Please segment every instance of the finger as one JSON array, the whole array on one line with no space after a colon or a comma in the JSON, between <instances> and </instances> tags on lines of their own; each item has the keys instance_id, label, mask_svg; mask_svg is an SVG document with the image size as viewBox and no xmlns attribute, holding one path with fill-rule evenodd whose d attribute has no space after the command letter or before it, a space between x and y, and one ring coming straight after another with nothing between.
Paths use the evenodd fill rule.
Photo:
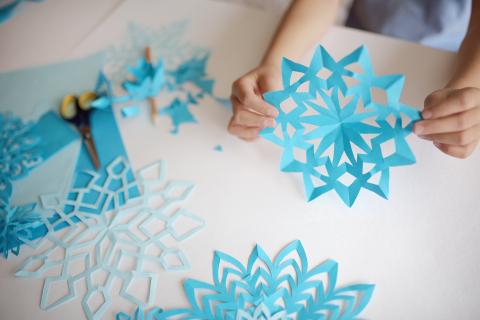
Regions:
<instances>
[{"instance_id":1,"label":"finger","mask_svg":"<svg viewBox=\"0 0 480 320\"><path fill-rule=\"evenodd\" d=\"M230 123L228 130L229 133L238 137L242 139L250 141L256 139L258 136L261 129L259 128L250 128L242 126L234 125Z\"/></svg>"},{"instance_id":2,"label":"finger","mask_svg":"<svg viewBox=\"0 0 480 320\"><path fill-rule=\"evenodd\" d=\"M256 88L256 84L251 82L248 80L241 79L234 82L232 89L232 95L243 105L247 108L263 115L271 117L278 117L278 110L274 107L266 102L255 92Z\"/></svg>"},{"instance_id":3,"label":"finger","mask_svg":"<svg viewBox=\"0 0 480 320\"><path fill-rule=\"evenodd\" d=\"M480 126L478 125L464 131L449 133L435 134L426 136L422 136L422 138L428 140L433 141L437 143L453 145L464 146L470 144L479 140L480 134Z\"/></svg>"},{"instance_id":4,"label":"finger","mask_svg":"<svg viewBox=\"0 0 480 320\"><path fill-rule=\"evenodd\" d=\"M275 127L276 124L274 119L262 116L258 114L253 113L244 109L239 109L241 110L237 111L233 118L233 124L236 125L248 127L259 127L257 128Z\"/></svg>"},{"instance_id":5,"label":"finger","mask_svg":"<svg viewBox=\"0 0 480 320\"><path fill-rule=\"evenodd\" d=\"M446 154L450 155L454 157L463 159L466 158L472 154L477 144L477 143L470 144L466 146L455 146L444 144L436 144L434 143L437 148Z\"/></svg>"},{"instance_id":6,"label":"finger","mask_svg":"<svg viewBox=\"0 0 480 320\"><path fill-rule=\"evenodd\" d=\"M442 89L435 91L428 95L425 99L424 104L424 109L428 109L433 107L441 101L446 98L451 91L450 89Z\"/></svg>"},{"instance_id":7,"label":"finger","mask_svg":"<svg viewBox=\"0 0 480 320\"><path fill-rule=\"evenodd\" d=\"M423 120L416 122L414 125L413 131L418 135L428 135L432 134L453 132L462 131L470 128L474 126L479 122L480 116L480 108L475 108L464 112L446 117L437 119Z\"/></svg>"},{"instance_id":8,"label":"finger","mask_svg":"<svg viewBox=\"0 0 480 320\"><path fill-rule=\"evenodd\" d=\"M480 90L473 88L466 88L452 91L443 99L437 99L437 103L433 104L428 108L422 112L423 119L435 119L463 112L469 110L478 106L478 101L480 101Z\"/></svg>"}]
</instances>

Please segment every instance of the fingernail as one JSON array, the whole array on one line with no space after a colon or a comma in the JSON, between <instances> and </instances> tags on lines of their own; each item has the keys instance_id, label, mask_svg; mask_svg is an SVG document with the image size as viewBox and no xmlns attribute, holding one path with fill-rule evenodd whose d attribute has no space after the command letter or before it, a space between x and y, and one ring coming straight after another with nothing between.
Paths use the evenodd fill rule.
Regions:
<instances>
[{"instance_id":1,"label":"fingernail","mask_svg":"<svg viewBox=\"0 0 480 320\"><path fill-rule=\"evenodd\" d=\"M273 117L277 117L278 115L278 111L275 109L269 109L267 113L269 116Z\"/></svg>"},{"instance_id":2,"label":"fingernail","mask_svg":"<svg viewBox=\"0 0 480 320\"><path fill-rule=\"evenodd\" d=\"M419 124L415 124L414 129L414 133L418 135L419 135L424 131L424 127L423 126Z\"/></svg>"},{"instance_id":3,"label":"fingernail","mask_svg":"<svg viewBox=\"0 0 480 320\"><path fill-rule=\"evenodd\" d=\"M432 112L430 110L426 110L422 112L422 117L425 119L430 119L432 116Z\"/></svg>"},{"instance_id":4,"label":"fingernail","mask_svg":"<svg viewBox=\"0 0 480 320\"><path fill-rule=\"evenodd\" d=\"M264 126L266 127L270 127L272 128L276 126L276 124L275 120L271 119L266 120L264 122Z\"/></svg>"}]
</instances>

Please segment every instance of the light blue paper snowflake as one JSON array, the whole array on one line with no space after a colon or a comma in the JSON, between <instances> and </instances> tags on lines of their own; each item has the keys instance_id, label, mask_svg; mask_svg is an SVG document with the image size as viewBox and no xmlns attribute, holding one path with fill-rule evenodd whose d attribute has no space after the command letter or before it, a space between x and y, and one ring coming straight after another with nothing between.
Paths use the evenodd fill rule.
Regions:
<instances>
[{"instance_id":1,"label":"light blue paper snowflake","mask_svg":"<svg viewBox=\"0 0 480 320\"><path fill-rule=\"evenodd\" d=\"M128 78L130 71L124 66L132 66L137 64L139 58L144 56L145 47L151 47L153 61L161 59L168 68L172 70L176 69L183 63L193 58L205 57L210 51L185 39L185 35L189 25L188 21L178 21L155 29L135 23L129 23L128 28L123 39L118 45L110 47L107 51L107 57L105 69L109 78L114 84L118 85L124 82Z\"/></svg>"},{"instance_id":2,"label":"light blue paper snowflake","mask_svg":"<svg viewBox=\"0 0 480 320\"><path fill-rule=\"evenodd\" d=\"M337 288L337 278L338 264L332 260L328 260L309 270L307 258L301 242L297 240L288 245L272 260L261 247L257 245L250 255L248 262L246 266L230 255L220 252L215 253L213 261L213 284L191 279L184 281L184 287L190 306L185 308L166 310L160 313L155 319L239 319L245 320L255 319L340 319L344 320L356 319L369 303L374 289L374 285L368 284L356 284L344 287Z\"/></svg>"},{"instance_id":3,"label":"light blue paper snowflake","mask_svg":"<svg viewBox=\"0 0 480 320\"><path fill-rule=\"evenodd\" d=\"M283 89L265 94L265 100L278 109L277 127L264 129L261 134L265 138L284 148L280 167L283 172L297 172L302 174L307 198L310 201L329 191L334 190L348 206L352 206L362 188L367 189L387 199L389 192L389 167L414 164L415 158L406 140L411 131L414 122L420 119L419 111L399 101L405 78L401 75L393 75L379 76L374 74L367 48L362 45L337 63L321 45L315 52L308 67L284 58L282 65ZM373 96L373 89L383 92L386 98L384 102L376 101ZM393 142L396 150L388 150L388 142ZM362 70L353 71L355 65ZM353 181L341 181L346 177Z\"/></svg>"},{"instance_id":4,"label":"light blue paper snowflake","mask_svg":"<svg viewBox=\"0 0 480 320\"><path fill-rule=\"evenodd\" d=\"M42 223L41 217L36 210L36 204L32 204L12 207L10 204L2 199L0 199L0 252L6 260L8 256L9 251L15 255L19 254L21 245L26 244L33 247L31 239L32 239L31 230L34 228L39 227Z\"/></svg>"},{"instance_id":5,"label":"light blue paper snowflake","mask_svg":"<svg viewBox=\"0 0 480 320\"><path fill-rule=\"evenodd\" d=\"M63 218L57 221L66 221L72 226L59 232L53 232L57 227L48 220L44 221L49 230L41 245L41 253L27 258L15 274L20 277L45 277L40 306L43 310L50 310L78 297L76 286L79 281L86 281L87 291L82 298L82 306L87 319L100 319L112 303L112 293L125 299L132 304L144 308L154 303L158 284L158 273L146 271L145 263L153 264L167 271L189 269L189 260L180 248L171 244L171 238L178 243L185 241L203 228L204 220L186 210L178 207L190 194L194 184L178 181L166 181L163 163L157 162L139 171L136 178L142 192L141 196L128 200L127 205L108 211L104 205L106 211L99 214L92 214L83 208L89 208L93 203L82 201L83 197L70 199L67 194L65 203L51 203L51 207ZM50 295L51 287L62 284L68 291L56 300L51 302ZM132 287L138 288L142 279L148 283L143 294L139 297L130 291ZM119 292L113 292L112 286L115 281L120 281L121 285ZM66 213L62 210L73 200L72 212ZM100 299L103 303L96 308L91 305ZM118 160L127 166L129 162ZM101 194L109 194L107 190ZM99 273L104 279L98 277Z\"/></svg>"},{"instance_id":6,"label":"light blue paper snowflake","mask_svg":"<svg viewBox=\"0 0 480 320\"><path fill-rule=\"evenodd\" d=\"M12 181L26 176L32 169L40 164L43 160L38 145L41 139L30 132L33 125L32 123L24 123L21 119L16 117L9 113L0 113L0 198L6 202L10 199L12 192Z\"/></svg>"}]
</instances>

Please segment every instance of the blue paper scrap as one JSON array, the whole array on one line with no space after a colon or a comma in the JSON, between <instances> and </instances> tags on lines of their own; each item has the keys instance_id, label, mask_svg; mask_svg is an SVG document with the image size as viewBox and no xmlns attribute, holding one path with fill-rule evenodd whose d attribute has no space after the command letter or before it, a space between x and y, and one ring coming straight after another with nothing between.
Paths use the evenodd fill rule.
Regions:
<instances>
[{"instance_id":1,"label":"blue paper scrap","mask_svg":"<svg viewBox=\"0 0 480 320\"><path fill-rule=\"evenodd\" d=\"M76 286L77 281L87 281L87 292L82 297L82 307L88 319L101 319L112 303L112 294L118 295L135 305L146 308L155 302L158 283L158 273L149 271L144 268L146 262L154 263L167 271L189 269L189 261L179 246L172 244L172 239L178 244L197 234L204 226L204 220L180 207L193 190L193 183L178 181L167 181L163 163L159 161L139 170L136 181L142 192L141 196L128 200L126 204L112 211L101 205L101 214L92 214L88 209L96 206L84 198L92 191L87 188L72 190L64 197L50 196L42 197L42 203L46 209L54 210L64 222L71 226L67 232L62 234L54 232L58 224L52 224L50 220L44 219L49 231L38 246L40 253L26 259L15 274L20 277L45 277L40 306L43 310L50 310L78 297ZM130 170L128 163L124 158L117 158L107 169L110 178L106 183L95 188L93 192L104 195L109 199L122 197L117 193L112 193L109 188L110 181L117 179L128 181L127 174ZM50 287L63 284L67 292L56 300L50 301ZM130 288L143 279L148 282L144 294L139 297L130 292ZM90 302L98 297L99 293L103 298L103 304L97 309L92 308ZM117 293L112 290L114 281L119 281L123 284ZM98 271L106 274L105 281L94 277ZM82 270L73 269L77 262L81 263ZM127 194L127 190L122 188L123 195ZM72 216L76 217L79 221L72 221ZM74 212L64 212L68 208Z\"/></svg>"},{"instance_id":2,"label":"blue paper scrap","mask_svg":"<svg viewBox=\"0 0 480 320\"><path fill-rule=\"evenodd\" d=\"M223 147L220 145L216 145L214 148L215 151L219 152L223 152Z\"/></svg>"},{"instance_id":3,"label":"blue paper scrap","mask_svg":"<svg viewBox=\"0 0 480 320\"><path fill-rule=\"evenodd\" d=\"M160 313L153 319L299 319L356 319L369 303L375 286L371 284L355 284L343 287L337 287L338 263L332 260L328 260L309 270L307 256L301 242L297 240L288 245L272 260L258 244L251 253L246 266L232 256L222 252L215 252L212 266L213 270L213 284L197 280L187 279L184 283L184 288L190 307L175 309L167 309ZM127 320L138 319L134 317L125 317L122 312L123 319Z\"/></svg>"},{"instance_id":4,"label":"blue paper scrap","mask_svg":"<svg viewBox=\"0 0 480 320\"><path fill-rule=\"evenodd\" d=\"M122 115L124 118L135 117L139 115L140 114L140 110L139 106L135 105L136 106L132 106L122 107L121 111Z\"/></svg>"},{"instance_id":5,"label":"blue paper scrap","mask_svg":"<svg viewBox=\"0 0 480 320\"><path fill-rule=\"evenodd\" d=\"M174 128L170 131L174 135L179 133L179 126L184 123L196 123L197 121L188 108L188 103L177 98L175 98L169 105L159 110L159 114L164 114L168 115L171 119Z\"/></svg>"},{"instance_id":6,"label":"blue paper scrap","mask_svg":"<svg viewBox=\"0 0 480 320\"><path fill-rule=\"evenodd\" d=\"M407 165L415 163L415 157L406 140L412 129L413 123L421 118L418 110L399 102L404 83L404 75L378 76L374 74L367 48L363 45L337 62L329 54L324 47L319 46L313 55L310 65L306 66L284 58L282 64L283 89L265 94L265 100L278 109L277 127L264 129L261 134L266 139L284 148L280 166L281 171L302 173L304 182L306 197L310 201L331 190L335 190L346 205L352 206L363 187L387 199L389 192L389 167ZM386 103L379 102L372 98L373 89L379 89L385 93ZM396 151L386 156L382 151L383 144L394 141ZM357 63L363 70L359 72L348 69ZM350 184L341 182L342 177L349 177L354 180ZM297 159L296 150L304 154L305 160ZM356 83L349 86L347 82L352 81ZM374 181L379 175L379 182Z\"/></svg>"}]
</instances>

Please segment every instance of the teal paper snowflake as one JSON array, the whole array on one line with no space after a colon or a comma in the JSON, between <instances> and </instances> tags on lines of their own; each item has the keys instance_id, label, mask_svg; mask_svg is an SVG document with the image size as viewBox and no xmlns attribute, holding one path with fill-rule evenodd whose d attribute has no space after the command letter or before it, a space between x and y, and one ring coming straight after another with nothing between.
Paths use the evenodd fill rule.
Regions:
<instances>
[{"instance_id":1,"label":"teal paper snowflake","mask_svg":"<svg viewBox=\"0 0 480 320\"><path fill-rule=\"evenodd\" d=\"M36 205L32 204L13 207L2 199L0 199L0 252L4 258L8 258L8 254L10 250L15 256L19 254L21 245L25 243L32 246L31 240L32 238L31 230L42 225L42 218L36 210Z\"/></svg>"},{"instance_id":2,"label":"teal paper snowflake","mask_svg":"<svg viewBox=\"0 0 480 320\"><path fill-rule=\"evenodd\" d=\"M338 264L332 260L328 260L317 266L310 269L308 265L307 256L301 243L297 240L287 246L272 260L261 247L257 245L250 255L248 262L246 266L230 255L220 252L215 253L213 261L213 283L209 283L191 279L185 280L184 287L190 306L183 308L164 310L153 319L239 319L246 320L275 319L279 320L288 319L320 319L345 320L356 319L369 303L374 289L374 285L368 284L356 284L338 288L337 283ZM127 320L136 319L123 317Z\"/></svg>"}]
</instances>

